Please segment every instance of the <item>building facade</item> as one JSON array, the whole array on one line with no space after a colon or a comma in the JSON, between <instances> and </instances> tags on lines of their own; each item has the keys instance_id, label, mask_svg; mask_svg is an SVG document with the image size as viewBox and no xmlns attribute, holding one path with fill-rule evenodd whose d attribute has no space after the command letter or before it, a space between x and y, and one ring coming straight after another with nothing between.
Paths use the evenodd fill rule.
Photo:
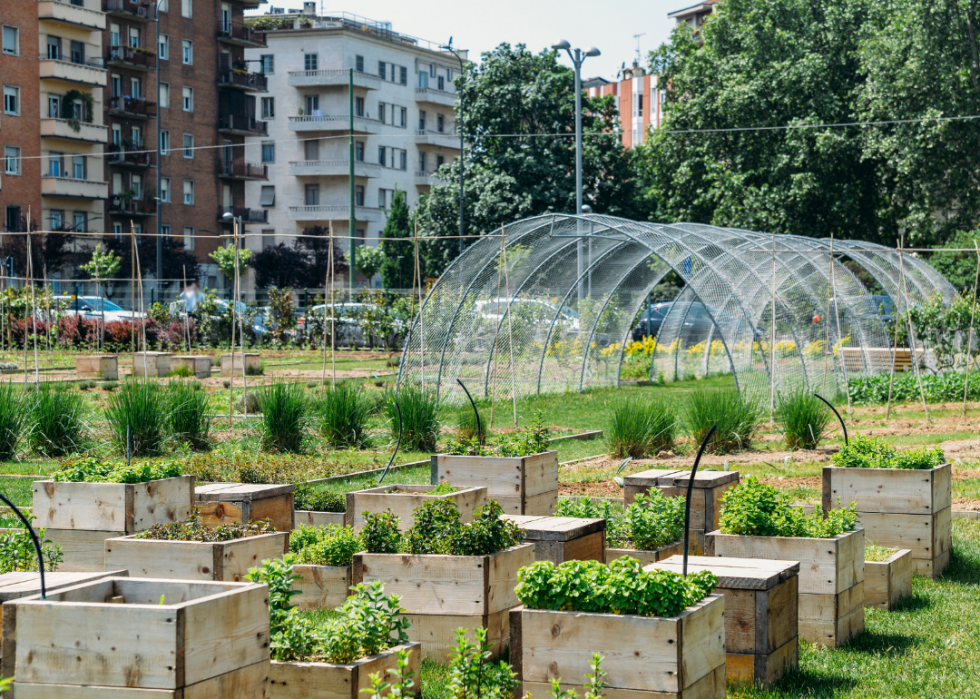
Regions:
<instances>
[{"instance_id":1,"label":"building facade","mask_svg":"<svg viewBox=\"0 0 980 699\"><path fill-rule=\"evenodd\" d=\"M616 98L620 120L622 142L626 148L636 147L644 142L651 129L659 128L662 117L662 106L664 98L658 75L647 73L635 60L632 67L622 69L618 82L609 82L599 79L589 80L585 84L591 97L612 95Z\"/></svg>"},{"instance_id":2,"label":"building facade","mask_svg":"<svg viewBox=\"0 0 980 699\"><path fill-rule=\"evenodd\" d=\"M456 99L454 80L461 69L457 57L433 44L394 32L389 24L346 14L319 17L313 14L313 3L307 3L306 15L286 15L282 29L266 32L268 49L248 48L247 60L259 62L269 82L269 92L261 96L260 117L268 122L268 137L250 137L247 154L268 168L269 180L246 182L247 205L261 209L268 223L246 227L253 233L257 227L262 235L246 238L247 246L257 251L282 243L292 246L296 235L312 227L330 228L345 252L350 244L351 156L351 107L353 111L354 209L354 244L377 244L395 191L402 190L410 207L429 189L434 171L460 154L453 107ZM358 284L371 284L371 280L359 278Z\"/></svg>"}]
</instances>

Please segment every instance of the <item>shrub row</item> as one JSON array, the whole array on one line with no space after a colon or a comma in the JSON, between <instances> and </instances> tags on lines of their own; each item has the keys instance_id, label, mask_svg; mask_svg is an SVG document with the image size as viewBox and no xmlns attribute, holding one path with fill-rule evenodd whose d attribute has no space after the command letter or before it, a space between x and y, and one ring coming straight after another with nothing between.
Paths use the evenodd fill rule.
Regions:
<instances>
[{"instance_id":1,"label":"shrub row","mask_svg":"<svg viewBox=\"0 0 980 699\"><path fill-rule=\"evenodd\" d=\"M962 401L964 394L965 374L957 372L949 372L939 375L925 374L921 376L923 393L927 402L934 403ZM849 379L848 386L852 402L858 404L871 404L886 403L888 399L890 377L888 373L865 377L854 377ZM894 374L894 382L892 386L892 402L918 402L922 399L919 389L919 384L914 372L903 372ZM980 372L972 372L969 381L968 400L980 400Z\"/></svg>"}]
</instances>

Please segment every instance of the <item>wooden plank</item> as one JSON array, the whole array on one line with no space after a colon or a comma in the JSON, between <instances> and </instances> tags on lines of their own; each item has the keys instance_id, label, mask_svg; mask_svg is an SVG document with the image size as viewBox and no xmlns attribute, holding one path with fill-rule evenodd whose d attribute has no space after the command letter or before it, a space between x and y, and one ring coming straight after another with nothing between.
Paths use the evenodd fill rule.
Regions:
<instances>
[{"instance_id":1,"label":"wooden plank","mask_svg":"<svg viewBox=\"0 0 980 699\"><path fill-rule=\"evenodd\" d=\"M683 553L683 541L678 541L656 550L652 551L648 551L629 549L606 548L605 553L605 563L607 564L618 558L625 556L629 556L635 558L640 561L642 565L647 566L665 559L671 556Z\"/></svg>"},{"instance_id":2,"label":"wooden plank","mask_svg":"<svg viewBox=\"0 0 980 699\"><path fill-rule=\"evenodd\" d=\"M602 518L597 519L572 517L539 517L532 516L523 518L530 521L518 522L519 528L523 530L527 541L540 541L549 540L566 542L578 538L606 529L606 520Z\"/></svg>"},{"instance_id":3,"label":"wooden plank","mask_svg":"<svg viewBox=\"0 0 980 699\"><path fill-rule=\"evenodd\" d=\"M11 573L0 575L0 604L13 600L33 595L40 593L40 575L34 571L25 573ZM64 588L109 577L128 576L128 570L115 570L107 572L46 572L45 576L46 590L50 592Z\"/></svg>"},{"instance_id":4,"label":"wooden plank","mask_svg":"<svg viewBox=\"0 0 980 699\"><path fill-rule=\"evenodd\" d=\"M273 695L272 688L269 682L270 662L266 660L252 664L189 686L184 687L182 699L214 699L218 698L239 699L272 699Z\"/></svg>"},{"instance_id":5,"label":"wooden plank","mask_svg":"<svg viewBox=\"0 0 980 699\"><path fill-rule=\"evenodd\" d=\"M733 558L698 556L688 556L688 569L690 573L708 570L718 578L717 588L726 588L760 590L768 590L783 581L798 574L800 566L798 562L747 558ZM683 572L683 555L674 555L648 567Z\"/></svg>"},{"instance_id":6,"label":"wooden plank","mask_svg":"<svg viewBox=\"0 0 980 699\"><path fill-rule=\"evenodd\" d=\"M247 503L243 502L197 501L196 506L197 512L205 524L210 527L217 527L232 522L239 522L248 521L249 515L243 506Z\"/></svg>"},{"instance_id":7,"label":"wooden plank","mask_svg":"<svg viewBox=\"0 0 980 699\"><path fill-rule=\"evenodd\" d=\"M728 682L736 682L757 683L764 688L768 687L783 676L787 670L798 666L798 638L794 637L785 644L768 655L726 654L726 673Z\"/></svg>"},{"instance_id":8,"label":"wooden plank","mask_svg":"<svg viewBox=\"0 0 980 699\"><path fill-rule=\"evenodd\" d=\"M559 488L557 451L549 451L539 454L523 457L524 479L524 496L526 502L534 496L557 491Z\"/></svg>"},{"instance_id":9,"label":"wooden plank","mask_svg":"<svg viewBox=\"0 0 980 699\"><path fill-rule=\"evenodd\" d=\"M681 686L685 689L703 677L712 673L714 669L725 664L725 599L718 595L712 595L713 602L707 604L701 603L689 609L689 614L684 615L679 619L681 626L680 650Z\"/></svg>"},{"instance_id":10,"label":"wooden plank","mask_svg":"<svg viewBox=\"0 0 980 699\"><path fill-rule=\"evenodd\" d=\"M475 641L475 629L482 627L488 629L487 640L491 645L491 658L499 658L509 639L509 609L489 615L459 615L405 614L411 625L407 632L410 640L421 645L421 657L445 664L450 660L450 649L456 645L456 629L466 629L466 637L472 642Z\"/></svg>"},{"instance_id":11,"label":"wooden plank","mask_svg":"<svg viewBox=\"0 0 980 699\"><path fill-rule=\"evenodd\" d=\"M104 558L105 541L110 538L119 537L121 532L114 531L99 531L79 529L48 529L45 534L45 538L49 539L52 543L61 547L63 556L63 560L59 567L59 571L66 572L102 572L106 570Z\"/></svg>"},{"instance_id":12,"label":"wooden plank","mask_svg":"<svg viewBox=\"0 0 980 699\"><path fill-rule=\"evenodd\" d=\"M370 688L370 674L378 673L383 681L392 681L391 671L397 669L396 650L406 649L410 651L407 670L413 671L417 691L421 687L420 672L420 648L418 644L411 643L390 649L382 653L366 657L345 665L322 663L272 662L269 674L269 679L276 699L305 699L313 696L324 699L357 699L364 696L360 691Z\"/></svg>"},{"instance_id":13,"label":"wooden plank","mask_svg":"<svg viewBox=\"0 0 980 699\"><path fill-rule=\"evenodd\" d=\"M522 663L523 651L523 645L521 628L521 620L524 607L521 605L508 611L509 627L509 656L510 663L519 681L523 682L523 667ZM520 684L515 691L515 696L524 696L524 692Z\"/></svg>"},{"instance_id":14,"label":"wooden plank","mask_svg":"<svg viewBox=\"0 0 980 699\"><path fill-rule=\"evenodd\" d=\"M858 513L929 515L950 507L950 488L951 464L946 464L930 469L895 469L823 467L823 477L830 482L829 490L825 490L825 498L829 497L829 502L824 502L825 509L833 509L849 503L856 503Z\"/></svg>"},{"instance_id":15,"label":"wooden plank","mask_svg":"<svg viewBox=\"0 0 980 699\"><path fill-rule=\"evenodd\" d=\"M528 497L558 490L558 463L556 450L525 457L493 457L461 456L441 454L432 456L432 484L447 481L458 487L487 486L487 498L496 499L503 497Z\"/></svg>"},{"instance_id":16,"label":"wooden plank","mask_svg":"<svg viewBox=\"0 0 980 699\"><path fill-rule=\"evenodd\" d=\"M725 645L726 652L755 654L756 650L757 620L756 590L721 589L715 591L725 598L724 613ZM763 633L765 617L763 615Z\"/></svg>"},{"instance_id":17,"label":"wooden plank","mask_svg":"<svg viewBox=\"0 0 980 699\"><path fill-rule=\"evenodd\" d=\"M127 525L127 534L147 530L154 525L186 520L190 515L193 508L195 489L195 476L189 475L132 484L132 526Z\"/></svg>"},{"instance_id":18,"label":"wooden plank","mask_svg":"<svg viewBox=\"0 0 980 699\"><path fill-rule=\"evenodd\" d=\"M254 501L293 493L296 485L288 484L252 484L230 483L211 483L199 486L195 490L196 501L211 501L234 502Z\"/></svg>"},{"instance_id":19,"label":"wooden plank","mask_svg":"<svg viewBox=\"0 0 980 699\"><path fill-rule=\"evenodd\" d=\"M487 498L487 488L482 486L467 487L445 495L429 495L434 486L428 485L391 485L346 493L346 511L345 522L359 532L364 526L366 521L364 513L377 513L391 509L400 521L399 527L402 532L408 529L414 524L414 510L428 500L447 500L455 503L460 513L461 522L469 522L473 520L478 509L484 506Z\"/></svg>"},{"instance_id":20,"label":"wooden plank","mask_svg":"<svg viewBox=\"0 0 980 699\"><path fill-rule=\"evenodd\" d=\"M300 594L293 598L293 604L302 609L328 609L338 607L342 605L350 593L352 570L352 566L336 566L304 565L296 564L293 572L301 578L293 583L293 589L300 590Z\"/></svg>"},{"instance_id":21,"label":"wooden plank","mask_svg":"<svg viewBox=\"0 0 980 699\"><path fill-rule=\"evenodd\" d=\"M536 560L545 560L541 555L540 547L545 543L555 546L555 557L546 559L558 564L571 560L595 560L600 562L604 561L606 531L600 531L566 542L536 542L535 547Z\"/></svg>"},{"instance_id":22,"label":"wooden plank","mask_svg":"<svg viewBox=\"0 0 980 699\"><path fill-rule=\"evenodd\" d=\"M950 556L950 551L948 548L946 551L931 559L912 558L915 574L933 579L938 579L948 564Z\"/></svg>"},{"instance_id":23,"label":"wooden plank","mask_svg":"<svg viewBox=\"0 0 980 699\"><path fill-rule=\"evenodd\" d=\"M951 542L951 520L948 508L939 513L927 515L861 513L861 526L865 529L868 540L887 548L909 549L913 558L930 559L948 549ZM937 551L937 546L943 549ZM950 532L946 534L943 530Z\"/></svg>"},{"instance_id":24,"label":"wooden plank","mask_svg":"<svg viewBox=\"0 0 980 699\"><path fill-rule=\"evenodd\" d=\"M59 529L78 529L123 532L132 531L132 513L127 514L127 484L115 483L83 483L44 481L33 482L33 513L36 518L33 523L35 527Z\"/></svg>"},{"instance_id":25,"label":"wooden plank","mask_svg":"<svg viewBox=\"0 0 980 699\"><path fill-rule=\"evenodd\" d=\"M666 478L671 475L685 473L685 471L674 469L656 469L656 468L624 476L624 485L627 487L644 487L648 489L659 485L662 478ZM632 504L632 500L630 502L626 504Z\"/></svg>"},{"instance_id":26,"label":"wooden plank","mask_svg":"<svg viewBox=\"0 0 980 699\"><path fill-rule=\"evenodd\" d=\"M486 557L487 561L487 582L488 586L486 614L493 614L510 609L520 604L515 592L518 570L531 564L535 561L535 551L532 545L524 544Z\"/></svg>"},{"instance_id":27,"label":"wooden plank","mask_svg":"<svg viewBox=\"0 0 980 699\"><path fill-rule=\"evenodd\" d=\"M765 606L768 616L766 624L767 631L765 641L757 646L756 653L773 653L791 639L798 635L799 617L798 601L799 578L794 575L773 588L765 592L759 591L757 595L765 598Z\"/></svg>"},{"instance_id":28,"label":"wooden plank","mask_svg":"<svg viewBox=\"0 0 980 699\"><path fill-rule=\"evenodd\" d=\"M297 528L299 525L312 526L325 526L329 525L344 526L345 513L307 511L295 510L294 515L294 523Z\"/></svg>"},{"instance_id":29,"label":"wooden plank","mask_svg":"<svg viewBox=\"0 0 980 699\"><path fill-rule=\"evenodd\" d=\"M554 490L528 496L524 499L522 513L529 515L535 515L550 516L554 514L557 508L558 496L559 490Z\"/></svg>"},{"instance_id":30,"label":"wooden plank","mask_svg":"<svg viewBox=\"0 0 980 699\"><path fill-rule=\"evenodd\" d=\"M20 699L184 699L184 689L143 689L119 687L91 686L84 686L64 684L29 684L16 681L10 693Z\"/></svg>"},{"instance_id":31,"label":"wooden plank","mask_svg":"<svg viewBox=\"0 0 980 699\"><path fill-rule=\"evenodd\" d=\"M294 513L294 497L293 492L272 497L259 499L251 501L251 508L250 517L252 521L268 520L277 531L284 532L290 532L295 528Z\"/></svg>"},{"instance_id":32,"label":"wooden plank","mask_svg":"<svg viewBox=\"0 0 980 699\"><path fill-rule=\"evenodd\" d=\"M725 666L723 665L680 693L614 688L603 688L603 695L605 699L726 699L726 683ZM548 697L551 690L551 683L525 682L523 686L523 691L536 697ZM580 696L584 695L585 690L584 685L563 681L561 685L563 689L572 689Z\"/></svg>"}]
</instances>

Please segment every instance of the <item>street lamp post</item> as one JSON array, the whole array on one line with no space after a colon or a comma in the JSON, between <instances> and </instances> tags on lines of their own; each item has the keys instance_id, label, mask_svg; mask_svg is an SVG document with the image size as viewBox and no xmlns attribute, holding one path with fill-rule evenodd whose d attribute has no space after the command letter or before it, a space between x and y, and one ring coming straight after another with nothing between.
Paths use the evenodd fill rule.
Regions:
<instances>
[{"instance_id":1,"label":"street lamp post","mask_svg":"<svg viewBox=\"0 0 980 699\"><path fill-rule=\"evenodd\" d=\"M459 254L463 255L465 236L464 215L464 156L463 107L462 95L457 88L458 113L457 124L460 140L459 173ZM456 57L460 64L460 86L465 71L463 58L458 51L452 48L452 37L446 46L440 46L440 49L448 51Z\"/></svg>"},{"instance_id":2,"label":"street lamp post","mask_svg":"<svg viewBox=\"0 0 980 699\"><path fill-rule=\"evenodd\" d=\"M586 58L599 56L600 52L597 48L593 47L584 52L580 48L572 50L567 40L563 40L551 46L556 50L564 50L573 63L575 74L575 121L576 143L576 207L575 212L577 216L583 214L583 151L582 118L581 69ZM580 239L577 249L577 264L578 278L581 279L583 268L583 253ZM580 282L578 296L581 301L584 291Z\"/></svg>"}]
</instances>

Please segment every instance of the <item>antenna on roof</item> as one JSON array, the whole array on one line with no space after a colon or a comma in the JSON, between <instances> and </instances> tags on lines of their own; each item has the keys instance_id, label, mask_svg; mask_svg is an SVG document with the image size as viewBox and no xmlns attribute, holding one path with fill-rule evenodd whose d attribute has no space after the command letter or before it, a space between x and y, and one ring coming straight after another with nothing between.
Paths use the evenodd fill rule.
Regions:
<instances>
[{"instance_id":1,"label":"antenna on roof","mask_svg":"<svg viewBox=\"0 0 980 699\"><path fill-rule=\"evenodd\" d=\"M641 55L640 42L640 38L645 35L645 33L633 34L633 38L637 40L637 45L636 52L637 54L636 65L639 66Z\"/></svg>"}]
</instances>

